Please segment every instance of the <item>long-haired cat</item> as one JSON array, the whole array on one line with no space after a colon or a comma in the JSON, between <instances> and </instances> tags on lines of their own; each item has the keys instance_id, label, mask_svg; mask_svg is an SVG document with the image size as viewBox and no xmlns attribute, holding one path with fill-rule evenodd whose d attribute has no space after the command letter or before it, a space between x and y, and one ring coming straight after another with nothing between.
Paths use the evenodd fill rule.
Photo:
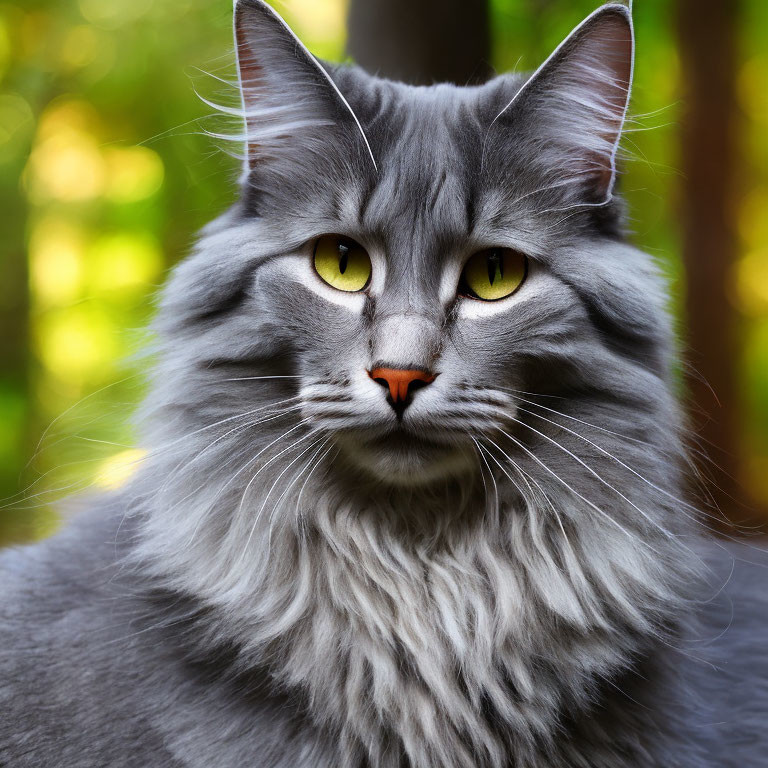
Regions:
<instances>
[{"instance_id":1,"label":"long-haired cat","mask_svg":"<svg viewBox=\"0 0 768 768\"><path fill-rule=\"evenodd\" d=\"M627 243L615 187L616 158L632 78L633 36L630 14L622 5L604 5L587 18L532 76L502 75L479 87L412 87L316 61L262 0L238 0L235 24L247 157L239 203L205 230L193 254L176 269L162 296L151 390L140 414L146 457L133 481L111 496L85 499L87 509L51 540L4 554L0 607L0 765L21 767L288 768L711 768L768 766L768 627L765 568L744 562L760 553L703 539L697 512L682 496L681 418L670 379L674 356L664 285L649 257Z\"/></svg>"}]
</instances>

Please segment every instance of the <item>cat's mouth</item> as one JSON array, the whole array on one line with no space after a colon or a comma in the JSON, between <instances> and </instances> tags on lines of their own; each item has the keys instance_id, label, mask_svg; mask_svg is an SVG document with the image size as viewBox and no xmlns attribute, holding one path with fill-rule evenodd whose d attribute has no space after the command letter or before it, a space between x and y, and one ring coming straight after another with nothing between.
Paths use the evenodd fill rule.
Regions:
<instances>
[{"instance_id":1,"label":"cat's mouth","mask_svg":"<svg viewBox=\"0 0 768 768\"><path fill-rule=\"evenodd\" d=\"M437 438L431 439L404 428L399 427L385 433L363 439L346 436L341 441L348 459L378 479L391 483L408 485L429 483L457 473L471 466L471 453L455 443Z\"/></svg>"},{"instance_id":2,"label":"cat's mouth","mask_svg":"<svg viewBox=\"0 0 768 768\"><path fill-rule=\"evenodd\" d=\"M404 451L411 452L416 451L443 450L447 447L445 443L423 437L403 428L399 427L383 435L372 438L366 442L369 446L383 450Z\"/></svg>"}]
</instances>

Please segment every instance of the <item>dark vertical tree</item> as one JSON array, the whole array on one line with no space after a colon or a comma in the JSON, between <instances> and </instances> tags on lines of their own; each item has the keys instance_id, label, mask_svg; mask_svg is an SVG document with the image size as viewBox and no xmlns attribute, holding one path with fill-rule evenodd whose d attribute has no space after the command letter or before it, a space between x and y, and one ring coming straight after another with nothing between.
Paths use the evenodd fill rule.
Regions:
<instances>
[{"instance_id":1,"label":"dark vertical tree","mask_svg":"<svg viewBox=\"0 0 768 768\"><path fill-rule=\"evenodd\" d=\"M683 253L687 276L687 330L688 358L691 368L687 380L694 427L717 469L710 464L705 468L714 481L709 488L722 511L733 521L744 521L757 516L747 506L749 502L737 480L741 476L740 437L742 424L738 380L740 357L738 315L729 300L727 290L737 252L734 196L739 164L735 100L737 35L740 4L737 0L678 0L677 17L679 48L681 53L686 111L681 136Z\"/></svg>"},{"instance_id":2,"label":"dark vertical tree","mask_svg":"<svg viewBox=\"0 0 768 768\"><path fill-rule=\"evenodd\" d=\"M382 76L415 84L429 84L437 82L471 83L484 80L490 73L490 45L488 0L352 0L349 17L349 32L348 51L355 61L367 70Z\"/></svg>"},{"instance_id":3,"label":"dark vertical tree","mask_svg":"<svg viewBox=\"0 0 768 768\"><path fill-rule=\"evenodd\" d=\"M22 167L18 162L0 184L0 201L6 223L3 234L3 252L0 256L0 396L6 421L4 426L15 443L7 446L11 449L9 455L0 457L0 501L16 493L24 461L23 457L28 453L27 437L29 350L28 318L29 314L28 282L24 232L26 219L23 201L18 191L18 181ZM28 537L26 525L30 516L11 507L0 510L0 545Z\"/></svg>"}]
</instances>

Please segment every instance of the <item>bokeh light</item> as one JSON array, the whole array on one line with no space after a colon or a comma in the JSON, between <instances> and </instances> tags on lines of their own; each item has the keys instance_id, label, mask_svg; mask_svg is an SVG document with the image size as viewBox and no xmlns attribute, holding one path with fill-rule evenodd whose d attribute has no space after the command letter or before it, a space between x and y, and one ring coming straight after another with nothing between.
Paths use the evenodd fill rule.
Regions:
<instances>
[{"instance_id":1,"label":"bokeh light","mask_svg":"<svg viewBox=\"0 0 768 768\"><path fill-rule=\"evenodd\" d=\"M62 305L75 301L80 297L83 288L85 267L84 261L85 233L68 219L60 216L49 215L39 221L31 232L29 248L30 289L35 304L40 307Z\"/></svg>"},{"instance_id":2,"label":"bokeh light","mask_svg":"<svg viewBox=\"0 0 768 768\"><path fill-rule=\"evenodd\" d=\"M146 199L156 193L163 183L164 171L162 160L156 152L140 145L126 148L108 148L103 154L106 178L104 193L107 198L117 203L126 203Z\"/></svg>"},{"instance_id":3,"label":"bokeh light","mask_svg":"<svg viewBox=\"0 0 768 768\"><path fill-rule=\"evenodd\" d=\"M127 449L111 456L100 464L96 472L94 485L108 490L113 490L125 484L137 470L145 454L141 449Z\"/></svg>"}]
</instances>

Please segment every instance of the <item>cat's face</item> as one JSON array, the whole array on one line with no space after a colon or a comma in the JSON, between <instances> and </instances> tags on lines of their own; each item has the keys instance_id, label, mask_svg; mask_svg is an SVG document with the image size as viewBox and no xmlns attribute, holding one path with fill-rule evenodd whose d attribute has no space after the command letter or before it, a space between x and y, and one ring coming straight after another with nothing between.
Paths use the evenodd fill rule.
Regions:
<instances>
[{"instance_id":1,"label":"cat's face","mask_svg":"<svg viewBox=\"0 0 768 768\"><path fill-rule=\"evenodd\" d=\"M355 69L322 70L267 7L254 0L238 4L237 21L240 69L246 113L248 157L242 205L205 242L198 256L182 268L172 306L206 320L200 354L212 372L238 363L243 376L273 375L273 390L294 406L297 423L330 438L350 464L383 481L419 484L479 467L479 438L493 442L514 431L519 407L529 392L553 395L578 386L596 365L609 382L622 375L611 352L624 343L626 357L648 355L622 323L652 326L657 298L649 296L646 265L623 259L616 206L611 200L615 152L626 106L631 68L631 33L626 12L616 6L585 23L532 79L506 75L476 89L447 86L417 88L376 80ZM251 395L242 383L233 398L261 398L258 384Z\"/></svg>"},{"instance_id":2,"label":"cat's face","mask_svg":"<svg viewBox=\"0 0 768 768\"><path fill-rule=\"evenodd\" d=\"M569 244L535 223L535 195L526 196L525 183L500 184L491 173L481 179L476 169L483 138L482 125L466 116L505 100L516 84L506 81L501 88L465 92L446 86L416 91L392 85L381 85L376 99L390 99L389 131L376 138L378 173L366 169L356 178L313 178L316 195L274 192L267 211L284 238L301 244L260 267L254 285L256 306L269 306L275 325L282 328L293 372L301 376L302 415L316 428L332 432L347 458L380 478L399 482L424 481L478 466L473 436L500 427L508 430L515 411L513 389L524 389L528 359L554 354L561 339L569 339L579 327L583 309L573 289L547 265L549 255ZM365 86L364 76L351 76L341 85ZM525 179L526 183L546 186L546 178ZM418 109L409 109L407 98L418 98ZM372 106L364 104L363 123Z\"/></svg>"}]
</instances>

